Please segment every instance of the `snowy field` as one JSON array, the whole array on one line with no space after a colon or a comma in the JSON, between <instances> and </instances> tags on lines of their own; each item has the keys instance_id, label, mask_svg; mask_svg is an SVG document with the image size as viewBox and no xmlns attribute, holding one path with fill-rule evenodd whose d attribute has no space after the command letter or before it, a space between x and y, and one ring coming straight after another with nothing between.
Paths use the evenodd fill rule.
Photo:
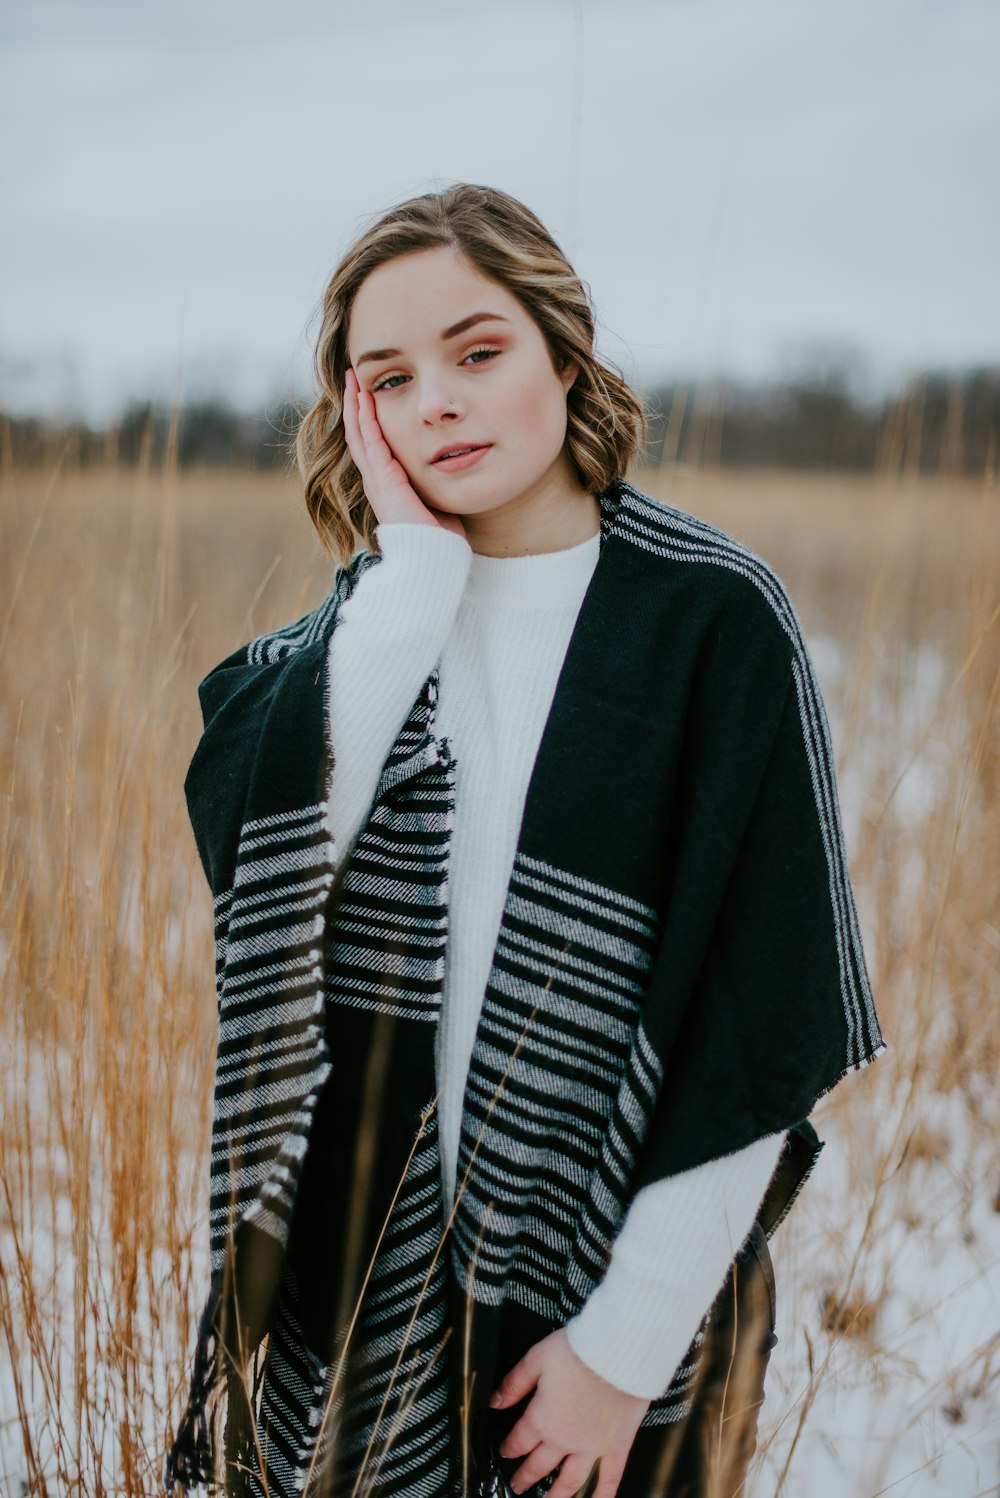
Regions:
<instances>
[{"instance_id":1,"label":"snowy field","mask_svg":"<svg viewBox=\"0 0 1000 1498\"><path fill-rule=\"evenodd\" d=\"M178 792L193 743L195 681L240 638L301 613L327 584L305 529L286 535L292 504L274 504L275 480L143 480L117 473L98 491L94 476L67 477L48 500L30 477L5 490L0 585L12 604L0 651L0 1055L0 1498L146 1498L158 1491L165 1445L186 1393L187 1359L206 1282L205 1165L214 1039L210 910ZM995 848L1000 846L996 496L820 480L768 482L727 476L692 484L670 500L741 535L776 565L799 609L830 714L851 867L887 1054L832 1092L813 1119L827 1145L793 1212L773 1237L779 1321L749 1498L969 1498L1000 1493L1000 919ZM212 564L238 523L249 555L230 578Z\"/></svg>"},{"instance_id":2,"label":"snowy field","mask_svg":"<svg viewBox=\"0 0 1000 1498\"><path fill-rule=\"evenodd\" d=\"M937 1109L923 1108L916 1158L883 1183L877 1199L859 1197L846 1168L847 1142L836 1127L820 1127L828 1143L795 1211L776 1235L773 1249L779 1300L779 1343L773 1355L760 1430L763 1451L747 1493L754 1498L780 1491L789 1498L871 1498L889 1492L901 1498L964 1498L1000 1492L1000 1221L995 1140L1000 1111L992 1091L981 1101L994 1120L988 1134L972 1136L964 1100L942 1096ZM867 1248L859 1248L864 1210L876 1199ZM899 1109L882 1120L885 1131L894 1130ZM873 1155L880 1154L883 1142L875 1136Z\"/></svg>"}]
</instances>

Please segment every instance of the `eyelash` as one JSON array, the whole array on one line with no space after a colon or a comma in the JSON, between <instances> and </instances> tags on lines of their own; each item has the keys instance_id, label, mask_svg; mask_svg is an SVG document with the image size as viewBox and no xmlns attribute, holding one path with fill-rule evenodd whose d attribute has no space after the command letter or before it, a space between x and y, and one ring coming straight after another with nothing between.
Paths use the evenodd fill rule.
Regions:
<instances>
[{"instance_id":1,"label":"eyelash","mask_svg":"<svg viewBox=\"0 0 1000 1498\"><path fill-rule=\"evenodd\" d=\"M371 390L373 394L383 389L398 389L398 386L392 388L388 384L388 380L404 378L400 375L387 375L380 381L372 385ZM503 351L493 346L479 346L469 351L465 357L470 358L475 354L481 354L498 355ZM484 364L490 360L482 360Z\"/></svg>"}]
</instances>

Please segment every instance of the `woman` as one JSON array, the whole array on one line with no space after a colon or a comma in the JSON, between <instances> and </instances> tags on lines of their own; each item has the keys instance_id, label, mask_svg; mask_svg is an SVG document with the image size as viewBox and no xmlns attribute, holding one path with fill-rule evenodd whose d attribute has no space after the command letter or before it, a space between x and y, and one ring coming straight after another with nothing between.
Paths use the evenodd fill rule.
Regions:
<instances>
[{"instance_id":1,"label":"woman","mask_svg":"<svg viewBox=\"0 0 1000 1498\"><path fill-rule=\"evenodd\" d=\"M847 871L825 714L793 607L767 564L719 530L649 498L623 480L645 429L638 398L593 352L593 315L581 282L535 215L504 193L464 184L391 209L346 254L326 290L316 363L321 392L297 439L308 507L322 540L340 561L332 592L309 616L230 655L200 686L206 728L185 783L192 822L215 902L220 1029L212 1166L212 1291L204 1313L188 1412L168 1461L168 1480L189 1486L210 1476L214 1457L207 1411L225 1374L227 1490L276 1493L689 1495L739 1491L750 1458L775 1315L767 1236L788 1208L820 1147L806 1119L819 1095L882 1049Z\"/></svg>"}]
</instances>

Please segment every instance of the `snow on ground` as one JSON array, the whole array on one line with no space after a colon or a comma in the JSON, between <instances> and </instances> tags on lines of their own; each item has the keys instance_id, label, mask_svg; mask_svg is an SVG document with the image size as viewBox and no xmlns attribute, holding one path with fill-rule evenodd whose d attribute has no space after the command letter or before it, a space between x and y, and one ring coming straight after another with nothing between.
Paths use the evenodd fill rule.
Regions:
<instances>
[{"instance_id":1,"label":"snow on ground","mask_svg":"<svg viewBox=\"0 0 1000 1498\"><path fill-rule=\"evenodd\" d=\"M99 1492L159 1493L171 1383L187 1373L188 1311L195 1315L207 1281L207 1224L201 1223L187 1242L177 1232L172 1253L159 1246L125 1255L114 1243L108 1160L97 1112L84 1120L89 1145L66 1138L57 1100L71 1098L79 1057L53 1059L35 1050L4 1078L5 1121L21 1149L3 1163L15 1185L14 1213L0 1197L0 1308L9 1307L12 1338L0 1323L0 1498L47 1492L50 1498L88 1498ZM19 1402L26 1408L34 1459L47 1486L30 1486ZM124 1426L128 1425L127 1445L140 1481L125 1485ZM174 1165L179 1183L186 1169L202 1171L202 1161L191 1159ZM88 1192L80 1190L79 1159L90 1159ZM79 1328L73 1307L83 1303L89 1308ZM10 1341L20 1352L14 1363Z\"/></svg>"},{"instance_id":2,"label":"snow on ground","mask_svg":"<svg viewBox=\"0 0 1000 1498\"><path fill-rule=\"evenodd\" d=\"M917 1077L906 1014L893 1014L887 1035L891 1051L858 1077L848 1077L820 1107L815 1122L827 1145L799 1201L772 1241L778 1289L779 1341L772 1358L760 1428L760 1450L746 1498L971 1498L1000 1493L1000 1106L996 1089L967 1075L947 1094L932 1091L926 1075ZM108 1181L97 1141L86 1230L80 1235L70 1207L70 1160L49 1106L50 1089L71 1090L72 1072L37 1054L8 1067L3 1103L24 1102L14 1138L25 1139L22 1116L31 1119L30 1161L8 1158L4 1165L19 1182L30 1168L38 1180L22 1183L14 1212L30 1250L45 1342L31 1353L18 1329L18 1277L8 1206L0 1199L1 1309L9 1299L22 1391L52 1492L63 1498L57 1472L68 1441L72 1457L77 1351L104 1413L94 1446L104 1452L105 1476L118 1480L117 1427L124 1406L123 1363L109 1357L122 1316L103 1197ZM916 828L948 791L956 759L946 733L936 735L906 762L899 745L917 741L942 694L942 658L929 646L917 661L905 705L913 722L900 725L898 693L874 691L873 703L894 704L895 718L868 724L868 739L854 751L838 785L849 851L856 845L868 778L865 755L887 742L905 773L894 794L894 816ZM178 1285L170 1263L151 1255L131 1322L135 1369L126 1398L149 1446L148 1493L156 1491L165 1434L168 1374L183 1378L189 1346L177 1346L185 1294L195 1316L206 1281L203 1234L194 1233L183 1283ZM19 1498L29 1477L20 1432L15 1372L5 1338L0 1344L0 1498ZM836 640L817 636L809 642L830 711L834 748L845 741L836 706L843 699L845 658ZM72 1312L81 1283L78 1253L83 1244L94 1323L76 1350ZM907 908L919 892L924 860L917 851L909 867L896 869L896 908ZM868 957L874 959L878 935L860 903ZM934 999L945 1017L947 995ZM12 1114L3 1119L8 1147Z\"/></svg>"},{"instance_id":3,"label":"snow on ground","mask_svg":"<svg viewBox=\"0 0 1000 1498\"><path fill-rule=\"evenodd\" d=\"M1000 1492L1000 1167L991 1141L1000 1136L1000 1105L984 1087L979 1097L962 1092L922 1099L916 1133L902 1162L876 1193L871 1174L889 1146L900 1112L884 1107L888 1089L874 1074L891 1063L887 1056L840 1087L859 1089L860 1128L853 1099L836 1098L816 1119L827 1145L791 1214L772 1240L778 1286L779 1342L772 1359L760 1429L760 1451L747 1498L871 1498L967 1498ZM43 1379L21 1359L36 1438L51 1473L72 1421L74 1262L67 1196L36 1219L30 1234L35 1283L63 1313L51 1313L52 1375ZM0 1495L19 1498L26 1475L10 1359L0 1354ZM170 1349L149 1332L148 1284L135 1320L150 1384L147 1406L151 1477L160 1461L158 1416L165 1403L164 1360ZM88 1255L94 1303L109 1308L116 1292L113 1259L93 1242ZM90 1328L86 1364L95 1376L93 1396L113 1413L121 1387L101 1374L101 1351ZM823 1324L826 1291L842 1298L854 1329L829 1331ZM115 1421L111 1418L103 1435L107 1475L115 1471ZM4 1269L11 1274L11 1238L5 1222L0 1229ZM165 1284L169 1265L153 1266L153 1281ZM807 1337L812 1347L814 1375L809 1379ZM45 1086L35 1067L36 1097Z\"/></svg>"},{"instance_id":4,"label":"snow on ground","mask_svg":"<svg viewBox=\"0 0 1000 1498\"><path fill-rule=\"evenodd\" d=\"M1000 1492L1000 1176L994 1129L969 1129L968 1100L959 1093L924 1101L920 1110L920 1158L906 1160L879 1192L877 1211L858 1260L858 1298L849 1297L848 1316L857 1314L853 1331L833 1333L822 1326L824 1289L843 1285L872 1201L851 1186L850 1149L857 1149L832 1120L819 1126L827 1145L795 1208L772 1242L778 1286L779 1343L772 1357L760 1430L762 1453L747 1498L770 1498L777 1490L805 1401L811 1400L781 1493L786 1498L871 1498L890 1491L897 1498L965 1498ZM809 1384L807 1336L812 1344L815 1375ZM873 1158L883 1141L871 1140Z\"/></svg>"}]
</instances>

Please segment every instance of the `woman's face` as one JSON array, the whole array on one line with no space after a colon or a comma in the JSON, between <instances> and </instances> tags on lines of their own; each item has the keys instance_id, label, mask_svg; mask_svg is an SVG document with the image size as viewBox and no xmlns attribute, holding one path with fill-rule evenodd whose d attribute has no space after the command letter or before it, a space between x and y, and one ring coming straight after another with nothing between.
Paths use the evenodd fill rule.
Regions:
<instances>
[{"instance_id":1,"label":"woman's face","mask_svg":"<svg viewBox=\"0 0 1000 1498\"><path fill-rule=\"evenodd\" d=\"M579 488L564 448L567 423L566 394L579 369L572 363L557 374L543 334L518 299L452 247L439 247L404 254L377 267L362 284L353 302L348 331L348 357L362 387L372 392L382 433L421 500L439 510L462 515L486 512L515 501L526 503L553 489ZM447 465L435 460L442 449L476 448L477 456Z\"/></svg>"}]
</instances>

